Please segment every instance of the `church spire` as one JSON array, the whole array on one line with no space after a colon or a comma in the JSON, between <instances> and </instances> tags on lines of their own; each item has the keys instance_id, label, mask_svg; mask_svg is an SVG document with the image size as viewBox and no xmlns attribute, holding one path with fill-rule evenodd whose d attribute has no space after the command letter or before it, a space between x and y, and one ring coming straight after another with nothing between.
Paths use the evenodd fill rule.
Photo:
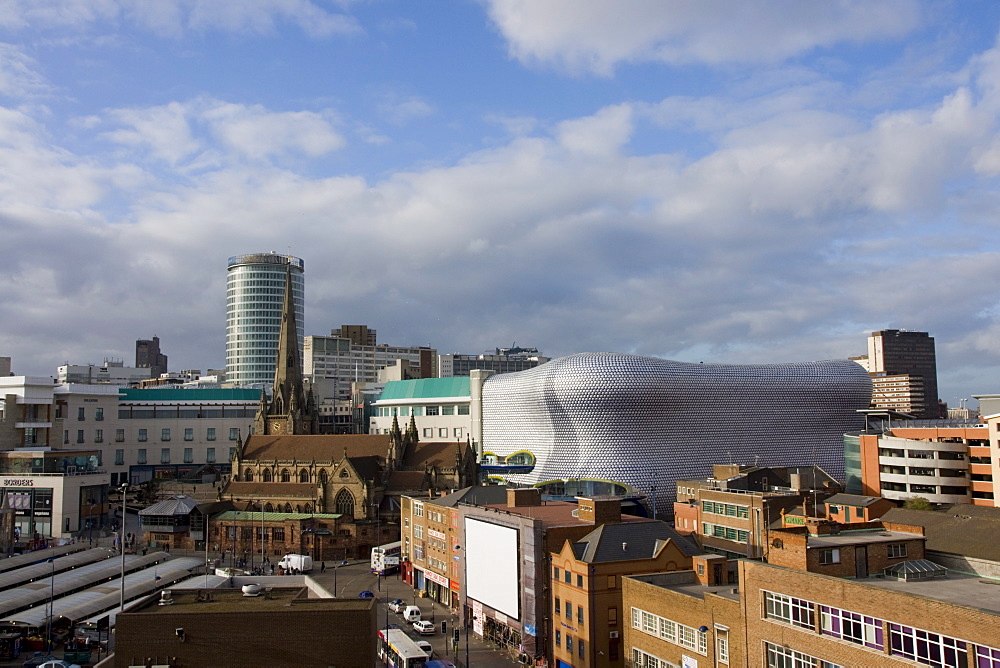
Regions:
<instances>
[{"instance_id":1,"label":"church spire","mask_svg":"<svg viewBox=\"0 0 1000 668\"><path fill-rule=\"evenodd\" d=\"M280 390L293 390L297 393L302 393L302 371L298 347L298 335L296 323L291 266L286 271L285 291L272 396L276 397L281 393L284 405L288 406L291 400L291 396Z\"/></svg>"}]
</instances>

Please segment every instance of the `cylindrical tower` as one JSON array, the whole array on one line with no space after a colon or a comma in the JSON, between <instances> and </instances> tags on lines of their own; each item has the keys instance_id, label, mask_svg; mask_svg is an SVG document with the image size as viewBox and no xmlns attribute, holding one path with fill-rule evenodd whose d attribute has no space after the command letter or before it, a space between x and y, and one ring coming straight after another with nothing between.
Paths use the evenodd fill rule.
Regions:
<instances>
[{"instance_id":1,"label":"cylindrical tower","mask_svg":"<svg viewBox=\"0 0 1000 668\"><path fill-rule=\"evenodd\" d=\"M286 272L290 266L299 352L301 356L304 327L304 263L302 259L272 252L240 255L228 258L226 361L227 380L241 385L269 387L273 383L280 332Z\"/></svg>"}]
</instances>

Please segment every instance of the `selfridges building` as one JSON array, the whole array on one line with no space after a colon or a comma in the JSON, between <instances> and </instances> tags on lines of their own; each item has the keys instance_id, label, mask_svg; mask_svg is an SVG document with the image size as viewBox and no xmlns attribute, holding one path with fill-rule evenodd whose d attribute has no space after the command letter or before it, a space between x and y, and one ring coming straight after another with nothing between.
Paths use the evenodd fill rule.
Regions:
<instances>
[{"instance_id":1,"label":"selfridges building","mask_svg":"<svg viewBox=\"0 0 1000 668\"><path fill-rule=\"evenodd\" d=\"M556 496L595 494L646 495L655 500L659 513L671 509L677 479L708 478L712 465L732 463L766 466L819 466L839 480L844 476L844 434L864 429L864 419L858 410L870 406L871 380L862 366L848 360L801 363L743 365L686 363L627 354L581 353L550 361L531 370L497 375L486 379L482 389L482 450L485 463L534 464L531 472L502 476L519 484L540 485Z\"/></svg>"}]
</instances>

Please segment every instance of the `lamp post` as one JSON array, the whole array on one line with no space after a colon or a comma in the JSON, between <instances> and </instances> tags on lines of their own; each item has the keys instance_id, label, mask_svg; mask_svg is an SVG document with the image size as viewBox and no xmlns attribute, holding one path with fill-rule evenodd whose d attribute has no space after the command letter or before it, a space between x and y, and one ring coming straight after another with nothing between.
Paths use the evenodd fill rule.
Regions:
<instances>
[{"instance_id":1,"label":"lamp post","mask_svg":"<svg viewBox=\"0 0 1000 668\"><path fill-rule=\"evenodd\" d=\"M127 517L127 493L129 486L126 481L120 485L121 497L122 519L120 535L121 565L120 596L120 612L124 610L125 596L125 528Z\"/></svg>"},{"instance_id":2,"label":"lamp post","mask_svg":"<svg viewBox=\"0 0 1000 668\"><path fill-rule=\"evenodd\" d=\"M53 557L48 560L51 566L50 587L49 609L47 637L46 651L52 652L52 629L54 613L53 607L54 605L54 568L55 558Z\"/></svg>"},{"instance_id":3,"label":"lamp post","mask_svg":"<svg viewBox=\"0 0 1000 668\"><path fill-rule=\"evenodd\" d=\"M377 521L376 526L376 546L380 546L380 507L378 503L374 502L371 505L375 508ZM377 572L377 582L378 590L381 591L381 572Z\"/></svg>"},{"instance_id":4,"label":"lamp post","mask_svg":"<svg viewBox=\"0 0 1000 668\"><path fill-rule=\"evenodd\" d=\"M259 503L261 511L261 571L263 575L265 560L265 537L264 502L262 498L258 503Z\"/></svg>"}]
</instances>

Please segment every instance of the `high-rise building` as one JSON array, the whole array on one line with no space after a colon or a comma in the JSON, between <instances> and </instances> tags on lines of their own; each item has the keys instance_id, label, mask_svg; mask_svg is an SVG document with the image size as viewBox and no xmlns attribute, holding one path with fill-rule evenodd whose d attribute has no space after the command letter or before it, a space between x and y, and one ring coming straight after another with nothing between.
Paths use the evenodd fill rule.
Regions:
<instances>
[{"instance_id":1,"label":"high-rise building","mask_svg":"<svg viewBox=\"0 0 1000 668\"><path fill-rule=\"evenodd\" d=\"M938 398L935 345L934 339L925 332L898 330L882 330L873 332L868 339L868 355L853 359L866 368L873 380L873 407L905 412L920 418L932 419L941 417Z\"/></svg>"},{"instance_id":2,"label":"high-rise building","mask_svg":"<svg viewBox=\"0 0 1000 668\"><path fill-rule=\"evenodd\" d=\"M527 370L549 361L547 357L541 356L536 348L528 348L513 347L509 348L497 348L494 353L487 352L479 355L445 354L438 356L439 377L448 377L469 376L471 370L490 370L496 373L506 373Z\"/></svg>"},{"instance_id":3,"label":"high-rise building","mask_svg":"<svg viewBox=\"0 0 1000 668\"><path fill-rule=\"evenodd\" d=\"M136 357L135 368L150 368L150 378L157 378L168 371L168 357L160 352L159 338L155 336L150 340L145 340L141 339L136 341Z\"/></svg>"},{"instance_id":4,"label":"high-rise building","mask_svg":"<svg viewBox=\"0 0 1000 668\"><path fill-rule=\"evenodd\" d=\"M281 327L286 278L286 273L290 270L296 326L298 351L302 349L302 333L304 329L304 263L302 259L272 252L248 254L230 257L228 261L227 302L226 367L227 380L238 385L268 387L273 383Z\"/></svg>"}]
</instances>

